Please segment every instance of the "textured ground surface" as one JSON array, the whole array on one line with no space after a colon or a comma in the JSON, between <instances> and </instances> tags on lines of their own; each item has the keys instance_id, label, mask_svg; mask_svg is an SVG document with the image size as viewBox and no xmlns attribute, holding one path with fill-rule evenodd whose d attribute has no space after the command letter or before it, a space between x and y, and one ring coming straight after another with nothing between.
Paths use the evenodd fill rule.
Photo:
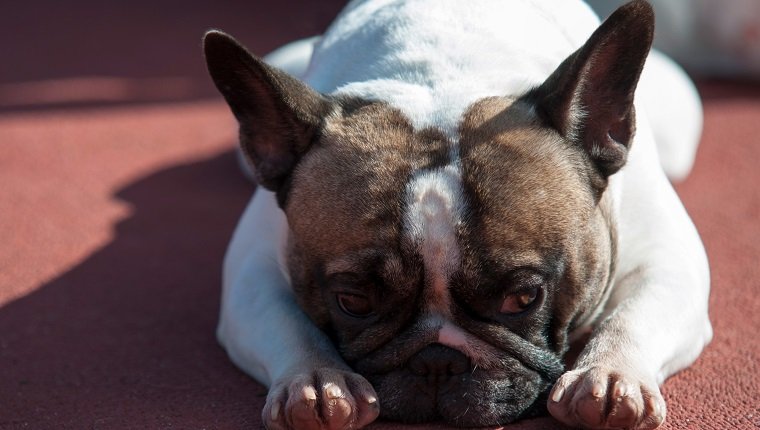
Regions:
<instances>
[{"instance_id":1,"label":"textured ground surface","mask_svg":"<svg viewBox=\"0 0 760 430\"><path fill-rule=\"evenodd\" d=\"M42 2L34 0L5 5L0 16L0 202L0 429L259 428L265 390L233 367L213 339L218 309L220 262L237 218L253 189L238 173L232 152L235 132L232 118L207 81L200 56L199 36L208 26L229 30L261 55L287 40L320 32L340 6L340 2L274 1L222 2L134 1L107 6L95 1ZM760 148L760 87L745 84L701 83L706 107L705 135L694 172L678 190L702 234L713 267L713 292L709 305L716 338L693 367L668 380L663 389L670 409L664 429L744 429L760 427ZM560 427L547 417L513 425L512 429L551 429ZM412 428L382 422L373 429Z\"/></svg>"}]
</instances>

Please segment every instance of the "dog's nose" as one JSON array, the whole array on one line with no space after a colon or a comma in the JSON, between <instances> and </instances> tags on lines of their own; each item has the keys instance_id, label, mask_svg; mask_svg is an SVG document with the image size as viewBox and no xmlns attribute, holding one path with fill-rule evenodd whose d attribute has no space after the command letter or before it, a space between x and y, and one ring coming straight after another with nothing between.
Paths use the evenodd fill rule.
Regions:
<instances>
[{"instance_id":1,"label":"dog's nose","mask_svg":"<svg viewBox=\"0 0 760 430\"><path fill-rule=\"evenodd\" d=\"M452 376L459 375L469 371L471 367L469 358L461 352L440 344L433 344L424 348L411 358L407 366L412 373L419 376L425 376L439 383L444 382Z\"/></svg>"}]
</instances>

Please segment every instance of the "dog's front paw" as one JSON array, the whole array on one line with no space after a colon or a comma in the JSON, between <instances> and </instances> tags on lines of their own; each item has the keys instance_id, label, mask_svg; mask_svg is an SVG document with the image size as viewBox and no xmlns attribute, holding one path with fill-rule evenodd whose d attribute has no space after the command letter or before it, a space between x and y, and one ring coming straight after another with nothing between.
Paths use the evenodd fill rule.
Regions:
<instances>
[{"instance_id":1,"label":"dog's front paw","mask_svg":"<svg viewBox=\"0 0 760 430\"><path fill-rule=\"evenodd\" d=\"M655 429L664 421L666 412L664 400L656 383L636 376L634 372L623 372L597 367L590 367L570 371L561 376L551 391L548 401L548 409L555 418L566 424L591 429Z\"/></svg>"},{"instance_id":2,"label":"dog's front paw","mask_svg":"<svg viewBox=\"0 0 760 430\"><path fill-rule=\"evenodd\" d=\"M308 373L297 374L283 379L274 383L269 392L262 416L265 427L269 430L347 430L360 429L375 420L379 413L379 405L375 391L366 379L359 375L351 372L327 368L321 368Z\"/></svg>"}]
</instances>

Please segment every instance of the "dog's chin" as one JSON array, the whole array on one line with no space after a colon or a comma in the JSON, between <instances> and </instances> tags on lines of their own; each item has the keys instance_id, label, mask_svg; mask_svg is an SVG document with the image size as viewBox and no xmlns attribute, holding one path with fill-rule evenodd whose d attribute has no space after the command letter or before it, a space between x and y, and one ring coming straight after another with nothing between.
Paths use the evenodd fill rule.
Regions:
<instances>
[{"instance_id":1,"label":"dog's chin","mask_svg":"<svg viewBox=\"0 0 760 430\"><path fill-rule=\"evenodd\" d=\"M528 369L522 368L517 370L502 369L486 371L479 369L448 377L445 381L433 380L427 376L418 376L406 369L397 370L381 375L365 375L377 391L381 405L381 418L409 423L444 421L449 425L460 427L476 427L508 424L519 419L540 414L545 410L545 400L551 385L537 373Z\"/></svg>"}]
</instances>

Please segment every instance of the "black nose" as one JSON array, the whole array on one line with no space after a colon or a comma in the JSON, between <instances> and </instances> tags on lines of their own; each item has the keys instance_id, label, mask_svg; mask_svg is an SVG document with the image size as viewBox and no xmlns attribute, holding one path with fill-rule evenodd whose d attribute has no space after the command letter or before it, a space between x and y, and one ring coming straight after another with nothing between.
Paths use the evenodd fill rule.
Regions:
<instances>
[{"instance_id":1,"label":"black nose","mask_svg":"<svg viewBox=\"0 0 760 430\"><path fill-rule=\"evenodd\" d=\"M458 351L440 344L433 344L426 347L413 356L407 365L409 369L414 375L425 376L433 382L442 383L447 381L450 377L468 372L471 367L469 358L462 353Z\"/></svg>"}]
</instances>

